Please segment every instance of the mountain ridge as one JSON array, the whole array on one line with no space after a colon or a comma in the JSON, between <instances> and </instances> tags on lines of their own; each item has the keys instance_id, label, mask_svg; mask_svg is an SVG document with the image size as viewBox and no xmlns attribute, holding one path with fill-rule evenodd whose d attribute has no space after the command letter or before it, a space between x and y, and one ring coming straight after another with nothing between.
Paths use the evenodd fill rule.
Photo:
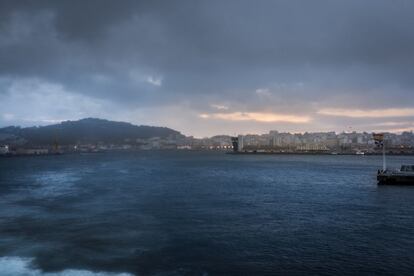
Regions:
<instances>
[{"instance_id":1,"label":"mountain ridge","mask_svg":"<svg viewBox=\"0 0 414 276\"><path fill-rule=\"evenodd\" d=\"M147 139L155 137L165 138L170 137L184 137L181 133L170 128L144 125L135 125L131 123L89 117L74 121L70 120L61 122L61 123L42 126L25 127L11 126L0 128L0 141L17 141L18 144L41 145L49 145L55 143L63 145L85 143L97 143L101 142L106 143L120 144L126 141L135 141L138 139Z\"/></svg>"}]
</instances>

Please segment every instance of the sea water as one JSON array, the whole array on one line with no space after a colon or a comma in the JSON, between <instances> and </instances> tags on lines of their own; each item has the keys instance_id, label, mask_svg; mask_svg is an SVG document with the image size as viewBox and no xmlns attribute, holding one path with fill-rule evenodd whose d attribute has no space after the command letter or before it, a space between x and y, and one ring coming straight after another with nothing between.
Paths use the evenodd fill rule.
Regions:
<instances>
[{"instance_id":1,"label":"sea water","mask_svg":"<svg viewBox=\"0 0 414 276\"><path fill-rule=\"evenodd\" d=\"M4 158L0 158L0 275L235 275L271 275L304 274L308 275L409 274L414 272L414 187L377 186L376 173L382 164L381 156L297 155L228 155L221 152L173 151L142 151L138 152ZM390 156L387 163L392 167L398 167L402 164L414 164L414 157Z\"/></svg>"}]
</instances>

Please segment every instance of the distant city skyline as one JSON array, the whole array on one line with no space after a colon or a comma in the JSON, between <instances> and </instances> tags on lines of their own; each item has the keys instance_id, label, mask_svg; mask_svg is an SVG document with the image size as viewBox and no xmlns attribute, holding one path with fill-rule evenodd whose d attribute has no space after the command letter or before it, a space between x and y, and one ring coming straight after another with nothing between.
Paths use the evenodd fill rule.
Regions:
<instances>
[{"instance_id":1,"label":"distant city skyline","mask_svg":"<svg viewBox=\"0 0 414 276\"><path fill-rule=\"evenodd\" d=\"M389 132L409 131L414 129L414 82L412 76L414 69L414 2L409 0L325 1L246 1L242 0L210 1L18 1L5 1L0 2L0 127L12 125L31 126L92 117L129 122L140 125L166 126L196 137L209 137L220 134L231 135L253 133L261 134L273 130L292 132L346 131Z\"/></svg>"},{"instance_id":2,"label":"distant city skyline","mask_svg":"<svg viewBox=\"0 0 414 276\"><path fill-rule=\"evenodd\" d=\"M183 135L175 130L161 127L139 126L122 122L118 122L95 118L86 118L78 121L68 121L58 124L41 127L34 127L20 128L14 127L0 128L0 155L37 155L60 154L72 152L95 152L149 150L220 150L253 153L261 152L266 153L298 153L364 154L378 154L379 145L375 142L381 138L389 154L414 154L414 132L404 132L400 134L388 133L384 135L374 135L374 133L348 132L337 133L333 132L320 132L292 133L272 130L264 134L230 135L217 135L209 137L199 138Z\"/></svg>"},{"instance_id":3,"label":"distant city skyline","mask_svg":"<svg viewBox=\"0 0 414 276\"><path fill-rule=\"evenodd\" d=\"M187 134L178 129L171 128L167 126L157 125L141 124L137 124L132 122L124 121L114 121L107 118L82 118L78 120L68 120L56 121L44 122L43 124L31 125L14 125L0 126L0 129L6 127L11 127L9 126L26 128L47 126L56 125L69 121L76 122L89 119L101 121L100 120L125 123L129 123L133 125L140 126L163 127L167 127L171 129L179 132L184 135L188 137L193 137L199 139L216 137L217 136L241 136L239 135L248 136L259 136L268 135L272 133L286 134L293 135L316 134L324 134L335 133L336 135L343 134L350 134L355 133L359 134L386 133L398 135L404 133L413 133L414 131L413 129L402 130L398 131L380 130L367 131L363 130L356 130L351 127L347 129L339 131L334 130L306 131L291 131L280 129L271 129L265 130L261 132L252 132L218 133L213 133L212 135L198 136L191 134Z\"/></svg>"}]
</instances>

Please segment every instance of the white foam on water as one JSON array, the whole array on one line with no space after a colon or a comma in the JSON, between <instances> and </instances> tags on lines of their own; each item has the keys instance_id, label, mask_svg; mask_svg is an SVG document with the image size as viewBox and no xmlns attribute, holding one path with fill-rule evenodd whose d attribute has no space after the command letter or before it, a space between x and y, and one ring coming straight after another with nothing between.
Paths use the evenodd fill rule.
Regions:
<instances>
[{"instance_id":1,"label":"white foam on water","mask_svg":"<svg viewBox=\"0 0 414 276\"><path fill-rule=\"evenodd\" d=\"M94 272L86 270L77 270L71 269L65 270L58 272L43 272L39 269L33 267L31 258L11 257L0 257L0 276L133 276L129 273L120 273L98 272Z\"/></svg>"}]
</instances>

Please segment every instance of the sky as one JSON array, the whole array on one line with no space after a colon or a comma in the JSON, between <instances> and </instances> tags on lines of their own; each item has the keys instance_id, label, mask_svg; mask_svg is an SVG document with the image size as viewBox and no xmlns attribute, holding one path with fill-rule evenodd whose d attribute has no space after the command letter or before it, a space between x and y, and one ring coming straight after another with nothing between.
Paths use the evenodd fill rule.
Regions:
<instances>
[{"instance_id":1,"label":"sky","mask_svg":"<svg viewBox=\"0 0 414 276\"><path fill-rule=\"evenodd\" d=\"M247 1L243 0L136 1L74 0L48 1L0 0L0 127L11 125L29 126L50 124L62 121L93 117L129 122L140 125L166 126L196 137L226 134L266 133L270 130L295 132L316 131L383 131L400 132L414 129L414 0L302 0Z\"/></svg>"}]
</instances>

